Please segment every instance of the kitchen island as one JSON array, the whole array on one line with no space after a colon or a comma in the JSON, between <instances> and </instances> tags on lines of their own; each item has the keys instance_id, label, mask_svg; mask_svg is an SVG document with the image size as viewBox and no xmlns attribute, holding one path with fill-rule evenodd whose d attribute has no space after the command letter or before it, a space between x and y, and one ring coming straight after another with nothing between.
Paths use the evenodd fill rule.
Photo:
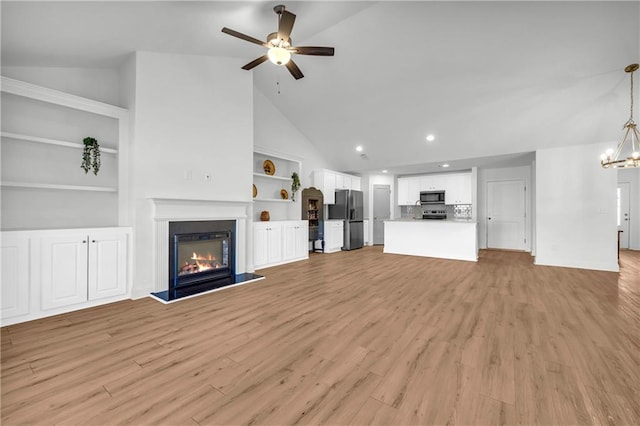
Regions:
<instances>
[{"instance_id":1,"label":"kitchen island","mask_svg":"<svg viewBox=\"0 0 640 426\"><path fill-rule=\"evenodd\" d=\"M471 261L477 261L478 255L477 232L477 222L466 220L429 220L402 219L384 221L384 253L388 253L430 257Z\"/></svg>"}]
</instances>

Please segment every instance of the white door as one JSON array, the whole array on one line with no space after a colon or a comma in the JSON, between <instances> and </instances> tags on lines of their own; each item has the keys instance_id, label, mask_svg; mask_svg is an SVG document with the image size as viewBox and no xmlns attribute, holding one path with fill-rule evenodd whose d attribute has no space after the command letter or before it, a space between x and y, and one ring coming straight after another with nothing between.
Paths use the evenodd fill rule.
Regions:
<instances>
[{"instance_id":1,"label":"white door","mask_svg":"<svg viewBox=\"0 0 640 426\"><path fill-rule=\"evenodd\" d=\"M50 309L87 301L87 271L88 236L80 234L69 234L60 236L42 237L42 309Z\"/></svg>"},{"instance_id":2,"label":"white door","mask_svg":"<svg viewBox=\"0 0 640 426\"><path fill-rule=\"evenodd\" d=\"M283 260L289 260L294 259L298 257L297 248L298 250L298 245L297 241L299 238L300 233L299 230L299 225L296 221L291 223L286 223L283 228L284 232L283 247Z\"/></svg>"},{"instance_id":3,"label":"white door","mask_svg":"<svg viewBox=\"0 0 640 426\"><path fill-rule=\"evenodd\" d=\"M283 230L281 224L275 225L269 225L267 229L267 240L268 254L267 252L268 263L271 264L277 263L282 261L283 257Z\"/></svg>"},{"instance_id":4,"label":"white door","mask_svg":"<svg viewBox=\"0 0 640 426\"><path fill-rule=\"evenodd\" d=\"M373 230L373 245L379 245L384 244L384 221L390 219L390 189L389 185L373 185L373 213L374 217Z\"/></svg>"},{"instance_id":5,"label":"white door","mask_svg":"<svg viewBox=\"0 0 640 426\"><path fill-rule=\"evenodd\" d=\"M488 182L487 217L487 248L526 250L526 189L524 180L511 180L509 181L502 181Z\"/></svg>"},{"instance_id":6,"label":"white door","mask_svg":"<svg viewBox=\"0 0 640 426\"><path fill-rule=\"evenodd\" d=\"M617 200L618 204L617 213L617 223L619 231L623 231L620 235L620 248L625 249L629 249L630 239L630 183L618 183L617 194Z\"/></svg>"},{"instance_id":7,"label":"white door","mask_svg":"<svg viewBox=\"0 0 640 426\"><path fill-rule=\"evenodd\" d=\"M89 244L88 295L89 300L93 300L125 294L127 290L126 286L127 282L127 237L126 233L108 232L103 233L97 232L90 236Z\"/></svg>"}]
</instances>

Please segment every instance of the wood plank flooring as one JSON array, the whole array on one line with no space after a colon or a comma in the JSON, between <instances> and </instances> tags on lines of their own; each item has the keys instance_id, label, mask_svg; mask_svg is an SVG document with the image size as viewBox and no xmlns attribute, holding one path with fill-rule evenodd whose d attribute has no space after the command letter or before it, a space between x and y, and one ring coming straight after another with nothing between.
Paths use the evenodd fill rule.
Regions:
<instances>
[{"instance_id":1,"label":"wood plank flooring","mask_svg":"<svg viewBox=\"0 0 640 426\"><path fill-rule=\"evenodd\" d=\"M483 250L478 263L384 254L379 246L332 254L313 254L310 260L263 270L266 280L167 305L148 299L123 302L1 328L2 424L137 424L197 425L220 424L386 424L390 425L429 424L513 424L538 425L640 424L640 252L621 252L621 274L533 265L530 254Z\"/></svg>"}]
</instances>

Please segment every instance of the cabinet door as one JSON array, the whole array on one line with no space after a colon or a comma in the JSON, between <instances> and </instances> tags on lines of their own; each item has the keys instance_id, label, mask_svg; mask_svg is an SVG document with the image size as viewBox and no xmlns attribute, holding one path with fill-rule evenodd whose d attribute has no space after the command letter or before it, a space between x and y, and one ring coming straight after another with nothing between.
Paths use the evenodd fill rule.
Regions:
<instances>
[{"instance_id":1,"label":"cabinet door","mask_svg":"<svg viewBox=\"0 0 640 426\"><path fill-rule=\"evenodd\" d=\"M331 228L330 249L340 249L344 244L344 226L342 222L332 223Z\"/></svg>"},{"instance_id":2,"label":"cabinet door","mask_svg":"<svg viewBox=\"0 0 640 426\"><path fill-rule=\"evenodd\" d=\"M357 176L352 176L351 179L351 189L361 191L361 178Z\"/></svg>"},{"instance_id":3,"label":"cabinet door","mask_svg":"<svg viewBox=\"0 0 640 426\"><path fill-rule=\"evenodd\" d=\"M297 231L296 238L296 258L307 258L309 250L309 234L308 221L300 221Z\"/></svg>"},{"instance_id":4,"label":"cabinet door","mask_svg":"<svg viewBox=\"0 0 640 426\"><path fill-rule=\"evenodd\" d=\"M254 265L256 267L262 266L268 264L268 232L267 227L263 224L254 224L253 243Z\"/></svg>"},{"instance_id":5,"label":"cabinet door","mask_svg":"<svg viewBox=\"0 0 640 426\"><path fill-rule=\"evenodd\" d=\"M415 205L420 199L420 195L421 187L420 189L421 182L421 178L417 177L413 178L409 178L408 197L407 201L407 205Z\"/></svg>"},{"instance_id":6,"label":"cabinet door","mask_svg":"<svg viewBox=\"0 0 640 426\"><path fill-rule=\"evenodd\" d=\"M122 232L97 232L91 234L89 242L88 283L88 296L89 300L93 300L125 294L127 290L127 234Z\"/></svg>"},{"instance_id":7,"label":"cabinet door","mask_svg":"<svg viewBox=\"0 0 640 426\"><path fill-rule=\"evenodd\" d=\"M402 206L403 205L409 205L409 178L398 178L398 205Z\"/></svg>"},{"instance_id":8,"label":"cabinet door","mask_svg":"<svg viewBox=\"0 0 640 426\"><path fill-rule=\"evenodd\" d=\"M471 178L471 174L468 173L461 175L459 191L459 204L472 204L472 195Z\"/></svg>"},{"instance_id":9,"label":"cabinet door","mask_svg":"<svg viewBox=\"0 0 640 426\"><path fill-rule=\"evenodd\" d=\"M283 227L279 224L274 225L270 225L267 229L267 244L268 248L267 259L269 264L276 263L282 261L283 257Z\"/></svg>"},{"instance_id":10,"label":"cabinet door","mask_svg":"<svg viewBox=\"0 0 640 426\"><path fill-rule=\"evenodd\" d=\"M422 191L445 190L446 192L445 185L445 177L441 175L429 175L419 178L421 179L420 183L420 187Z\"/></svg>"},{"instance_id":11,"label":"cabinet door","mask_svg":"<svg viewBox=\"0 0 640 426\"><path fill-rule=\"evenodd\" d=\"M49 309L66 306L87 301L87 286L88 272L87 268L88 254L88 236L84 234L69 234L57 236L46 236L41 239L42 265L42 309Z\"/></svg>"},{"instance_id":12,"label":"cabinet door","mask_svg":"<svg viewBox=\"0 0 640 426\"><path fill-rule=\"evenodd\" d=\"M325 171L323 174L323 185L322 189L324 202L326 204L335 204L336 177L335 174Z\"/></svg>"},{"instance_id":13,"label":"cabinet door","mask_svg":"<svg viewBox=\"0 0 640 426\"><path fill-rule=\"evenodd\" d=\"M289 260L297 258L296 248L297 250L297 240L299 233L299 225L295 222L286 222L283 227L283 260Z\"/></svg>"},{"instance_id":14,"label":"cabinet door","mask_svg":"<svg viewBox=\"0 0 640 426\"><path fill-rule=\"evenodd\" d=\"M30 266L29 249L29 238L26 236L2 236L1 260L2 264L1 283L1 307L2 319L5 319L29 313L29 298L30 294L29 281L29 270Z\"/></svg>"}]
</instances>

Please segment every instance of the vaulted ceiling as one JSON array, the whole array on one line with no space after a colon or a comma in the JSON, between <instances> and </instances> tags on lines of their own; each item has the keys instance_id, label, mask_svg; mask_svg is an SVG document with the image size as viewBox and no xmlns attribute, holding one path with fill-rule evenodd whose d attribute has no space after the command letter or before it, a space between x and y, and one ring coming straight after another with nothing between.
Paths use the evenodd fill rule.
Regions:
<instances>
[{"instance_id":1,"label":"vaulted ceiling","mask_svg":"<svg viewBox=\"0 0 640 426\"><path fill-rule=\"evenodd\" d=\"M404 174L432 169L442 162L452 162L452 169L493 162L512 164L530 160L529 153L538 149L609 141L614 145L629 114L629 84L623 67L640 60L640 1L539 2L511 1L436 1L384 2L303 1L284 3L297 17L292 36L295 45L335 46L335 57L293 56L306 78L295 81L284 68L267 63L253 69L255 86L340 170L359 172L387 170ZM262 47L222 34L223 25L262 40L278 26L273 6L282 2L50 2L2 2L2 64L21 66L118 67L126 55L137 50L237 57L250 61L264 53ZM429 133L436 137L432 143L424 139ZM354 150L357 145L364 147L362 154Z\"/></svg>"}]
</instances>

